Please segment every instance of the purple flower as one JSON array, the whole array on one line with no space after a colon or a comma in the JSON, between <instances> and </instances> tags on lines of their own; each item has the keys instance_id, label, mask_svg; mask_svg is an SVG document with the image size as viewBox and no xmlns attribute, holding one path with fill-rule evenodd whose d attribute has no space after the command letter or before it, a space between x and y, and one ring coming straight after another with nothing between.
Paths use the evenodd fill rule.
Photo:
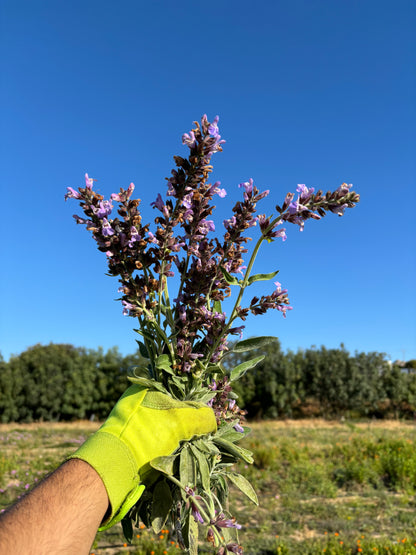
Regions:
<instances>
[{"instance_id":1,"label":"purple flower","mask_svg":"<svg viewBox=\"0 0 416 555\"><path fill-rule=\"evenodd\" d=\"M81 195L71 187L67 187L67 192L64 198L65 198L65 202L68 198L73 198L77 199L81 198Z\"/></svg>"},{"instance_id":2,"label":"purple flower","mask_svg":"<svg viewBox=\"0 0 416 555\"><path fill-rule=\"evenodd\" d=\"M151 243L153 243L157 244L157 239L152 232L149 231L148 234L148 238Z\"/></svg>"},{"instance_id":3,"label":"purple flower","mask_svg":"<svg viewBox=\"0 0 416 555\"><path fill-rule=\"evenodd\" d=\"M273 232L273 236L275 237L279 237L281 238L283 242L287 240L287 237L285 228L280 228L282 229Z\"/></svg>"},{"instance_id":4,"label":"purple flower","mask_svg":"<svg viewBox=\"0 0 416 555\"><path fill-rule=\"evenodd\" d=\"M245 330L245 326L243 325L241 326L235 327L230 329L229 332L230 334L235 335L239 335L240 339L242 339L243 333L244 328Z\"/></svg>"},{"instance_id":5,"label":"purple flower","mask_svg":"<svg viewBox=\"0 0 416 555\"><path fill-rule=\"evenodd\" d=\"M336 192L343 196L347 195L349 193L349 189L352 187L352 184L350 184L342 183L336 190Z\"/></svg>"},{"instance_id":6,"label":"purple flower","mask_svg":"<svg viewBox=\"0 0 416 555\"><path fill-rule=\"evenodd\" d=\"M176 196L176 192L171 181L169 181L167 182L168 186L167 196Z\"/></svg>"},{"instance_id":7,"label":"purple flower","mask_svg":"<svg viewBox=\"0 0 416 555\"><path fill-rule=\"evenodd\" d=\"M194 131L190 131L190 133L184 133L182 137L182 143L186 145L188 145L188 147L192 149L193 148L196 146L196 140L195 136Z\"/></svg>"},{"instance_id":8,"label":"purple flower","mask_svg":"<svg viewBox=\"0 0 416 555\"><path fill-rule=\"evenodd\" d=\"M242 555L243 553L243 548L239 545L238 544L233 542L234 543L231 543L227 544L226 549L230 552L235 553L238 555Z\"/></svg>"},{"instance_id":9,"label":"purple flower","mask_svg":"<svg viewBox=\"0 0 416 555\"><path fill-rule=\"evenodd\" d=\"M226 220L223 221L223 224L226 229L230 229L236 225L237 221L235 216L232 216L230 219Z\"/></svg>"},{"instance_id":10,"label":"purple flower","mask_svg":"<svg viewBox=\"0 0 416 555\"><path fill-rule=\"evenodd\" d=\"M296 201L292 201L289 205L289 212L292 216L292 214L296 214L298 210L298 200L294 200Z\"/></svg>"},{"instance_id":11,"label":"purple flower","mask_svg":"<svg viewBox=\"0 0 416 555\"><path fill-rule=\"evenodd\" d=\"M313 187L312 187L308 189L305 184L298 184L296 191L300 193L299 199L303 202L305 202L310 199L315 190Z\"/></svg>"},{"instance_id":12,"label":"purple flower","mask_svg":"<svg viewBox=\"0 0 416 555\"><path fill-rule=\"evenodd\" d=\"M218 528L230 528L241 529L242 527L241 525L237 523L235 517L230 518L226 518L224 514L220 513L215 519L211 520L211 522L210 523Z\"/></svg>"},{"instance_id":13,"label":"purple flower","mask_svg":"<svg viewBox=\"0 0 416 555\"><path fill-rule=\"evenodd\" d=\"M202 219L199 224L198 227L198 232L204 235L207 235L209 231L215 231L215 225L213 221L211 220Z\"/></svg>"},{"instance_id":14,"label":"purple flower","mask_svg":"<svg viewBox=\"0 0 416 555\"><path fill-rule=\"evenodd\" d=\"M245 192L245 193L249 194L252 192L253 188L253 179L249 178L251 179L247 182L245 182L238 184L239 188L244 188Z\"/></svg>"},{"instance_id":15,"label":"purple flower","mask_svg":"<svg viewBox=\"0 0 416 555\"><path fill-rule=\"evenodd\" d=\"M129 316L131 311L134 310L135 307L130 303L124 300L122 300L123 308L123 315Z\"/></svg>"},{"instance_id":16,"label":"purple flower","mask_svg":"<svg viewBox=\"0 0 416 555\"><path fill-rule=\"evenodd\" d=\"M344 211L348 206L345 202L343 205L334 207L332 209L330 206L330 211L340 216L344 215Z\"/></svg>"},{"instance_id":17,"label":"purple flower","mask_svg":"<svg viewBox=\"0 0 416 555\"><path fill-rule=\"evenodd\" d=\"M101 219L111 214L113 207L111 201L100 201L99 206L99 208L97 208L93 207L93 210L96 216Z\"/></svg>"},{"instance_id":18,"label":"purple flower","mask_svg":"<svg viewBox=\"0 0 416 555\"><path fill-rule=\"evenodd\" d=\"M204 524L204 521L199 511L196 508L192 510L192 514L195 520L203 524Z\"/></svg>"},{"instance_id":19,"label":"purple flower","mask_svg":"<svg viewBox=\"0 0 416 555\"><path fill-rule=\"evenodd\" d=\"M208 133L212 136L216 138L220 138L219 135L219 130L218 126L219 116L216 116L213 121L209 126L208 129Z\"/></svg>"},{"instance_id":20,"label":"purple flower","mask_svg":"<svg viewBox=\"0 0 416 555\"><path fill-rule=\"evenodd\" d=\"M106 237L109 236L114 235L114 231L106 218L103 218L102 231L102 235Z\"/></svg>"},{"instance_id":21,"label":"purple flower","mask_svg":"<svg viewBox=\"0 0 416 555\"><path fill-rule=\"evenodd\" d=\"M224 189L220 189L219 186L222 183L218 181L211 186L210 192L212 195L217 194L220 198L224 198L227 194L226 190Z\"/></svg>"},{"instance_id":22,"label":"purple flower","mask_svg":"<svg viewBox=\"0 0 416 555\"><path fill-rule=\"evenodd\" d=\"M124 202L128 200L133 192L133 191L135 187L133 183L130 183L129 187L128 187L127 191L123 191L123 189L121 189L119 194L115 193L111 194L110 198L118 202Z\"/></svg>"},{"instance_id":23,"label":"purple flower","mask_svg":"<svg viewBox=\"0 0 416 555\"><path fill-rule=\"evenodd\" d=\"M73 215L73 217L76 221L77 224L81 224L92 225L92 221L90 220L88 220L77 215Z\"/></svg>"},{"instance_id":24,"label":"purple flower","mask_svg":"<svg viewBox=\"0 0 416 555\"><path fill-rule=\"evenodd\" d=\"M244 428L240 425L235 423L234 428L237 432L242 433L244 432Z\"/></svg>"},{"instance_id":25,"label":"purple flower","mask_svg":"<svg viewBox=\"0 0 416 555\"><path fill-rule=\"evenodd\" d=\"M193 205L192 201L193 199L193 195L194 194L190 193L186 195L185 195L182 200L182 204L185 208L190 209L191 209Z\"/></svg>"},{"instance_id":26,"label":"purple flower","mask_svg":"<svg viewBox=\"0 0 416 555\"><path fill-rule=\"evenodd\" d=\"M137 230L133 225L130 231L130 240L128 241L128 245L131 249L133 246L134 242L139 241L141 238Z\"/></svg>"},{"instance_id":27,"label":"purple flower","mask_svg":"<svg viewBox=\"0 0 416 555\"><path fill-rule=\"evenodd\" d=\"M93 182L94 180L93 178L89 178L88 173L85 173L85 177L86 187L87 189L91 190L93 186Z\"/></svg>"},{"instance_id":28,"label":"purple flower","mask_svg":"<svg viewBox=\"0 0 416 555\"><path fill-rule=\"evenodd\" d=\"M163 211L164 205L164 203L160 193L158 193L156 201L152 202L151 205L151 206L155 207L161 211Z\"/></svg>"}]
</instances>

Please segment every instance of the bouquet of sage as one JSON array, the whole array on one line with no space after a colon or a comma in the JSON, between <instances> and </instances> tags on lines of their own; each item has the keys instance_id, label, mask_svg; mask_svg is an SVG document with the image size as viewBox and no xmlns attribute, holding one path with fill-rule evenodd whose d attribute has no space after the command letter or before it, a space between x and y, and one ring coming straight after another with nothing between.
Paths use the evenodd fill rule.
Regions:
<instances>
[{"instance_id":1,"label":"bouquet of sage","mask_svg":"<svg viewBox=\"0 0 416 555\"><path fill-rule=\"evenodd\" d=\"M188 156L174 156L176 166L167 180L167 190L164 196L159 193L152 205L156 213L153 228L143 222L139 208L140 200L132 198L134 184L115 193L107 200L93 189L93 179L86 174L85 186L75 190L69 187L65 198L78 199L84 214L74 216L77 223L84 224L107 259L109 275L119 277L119 291L124 314L137 319L138 345L145 364L134 369L129 377L130 381L164 393L175 399L202 402L212 407L216 416L218 428L215 434L183 443L174 454L152 460L145 492L123 521L124 533L128 539L132 537L133 524L140 521L157 532L168 526L183 549L190 553L197 553L199 533L205 527L205 537L219 555L243 552L238 540L240 526L228 510L229 486L235 486L254 503L258 504L256 493L246 478L235 470L235 463L241 460L249 464L253 462L252 453L238 444L249 431L232 384L262 360L264 356L255 356L230 370L224 362L229 354L256 350L273 341L274 337L258 337L241 340L245 320L250 314L258 315L274 308L285 316L290 307L286 290L276 280L267 294L246 299L246 290L255 282L273 280L279 271L257 274L252 272L261 244L286 239L285 223L294 223L302 230L307 219L319 220L329 211L341 216L346 208L355 206L360 197L345 182L333 192L324 193L298 184L296 194L288 192L272 216L257 212L257 206L270 192L257 189L252 179L239 185L242 195L223 224L224 228L217 236L212 214L214 197L222 199L227 195L220 182L210 183L211 157L222 149L217 116L211 123L205 114L191 131L183 135L182 142L188 150ZM257 237L250 252L247 245L252 230ZM227 297L228 312L222 308ZM229 340L234 336L241 338L237 342Z\"/></svg>"}]
</instances>

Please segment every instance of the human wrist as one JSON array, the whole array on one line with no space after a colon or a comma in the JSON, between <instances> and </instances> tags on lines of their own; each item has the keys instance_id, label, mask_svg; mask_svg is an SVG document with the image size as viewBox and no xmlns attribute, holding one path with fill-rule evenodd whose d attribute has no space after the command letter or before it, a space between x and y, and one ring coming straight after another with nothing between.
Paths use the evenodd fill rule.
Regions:
<instances>
[{"instance_id":1,"label":"human wrist","mask_svg":"<svg viewBox=\"0 0 416 555\"><path fill-rule=\"evenodd\" d=\"M126 500L132 495L140 494L143 487L139 485L139 469L137 463L125 443L115 436L100 430L89 437L86 441L75 453L69 457L69 460L75 460L79 459L86 462L93 468L100 478L104 486L107 493L109 504L105 517L102 523L102 527L107 527L121 510Z\"/></svg>"}]
</instances>

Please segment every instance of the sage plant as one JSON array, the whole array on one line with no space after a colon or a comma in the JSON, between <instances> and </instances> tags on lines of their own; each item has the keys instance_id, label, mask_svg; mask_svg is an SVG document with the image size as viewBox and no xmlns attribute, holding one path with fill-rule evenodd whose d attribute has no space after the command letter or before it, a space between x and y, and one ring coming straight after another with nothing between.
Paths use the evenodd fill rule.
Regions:
<instances>
[{"instance_id":1,"label":"sage plant","mask_svg":"<svg viewBox=\"0 0 416 555\"><path fill-rule=\"evenodd\" d=\"M107 259L109 275L118 277L120 298L124 314L137 319L138 345L145 364L134 369L129 378L131 382L160 391L176 399L208 403L215 412L218 428L215 434L183 443L174 454L151 461L151 469L143 479L147 487L141 499L123 520L124 533L128 539L132 537L133 524L141 521L157 532L168 525L183 549L190 553L197 553L198 531L204 527L207 540L219 555L244 551L238 541L238 531L241 527L228 511L229 484L236 486L254 503L258 503L255 491L246 479L234 469L235 462L253 463L252 454L237 444L249 431L232 387L233 383L265 357L258 355L227 372L223 362L229 353L255 350L273 341L274 337L260 337L230 342L233 337L241 338L246 318L275 309L285 317L290 308L287 291L275 280L269 293L246 300L246 290L255 282L273 280L278 272L253 274L254 263L262 243L286 239L285 223L297 224L302 232L307 219L319 220L329 212L342 216L346 208L355 206L360 197L345 182L333 192L324 193L302 185L297 186L297 195L288 193L272 217L258 212L257 206L270 192L257 189L252 179L240 184L242 198L235 205L229 218L223 221L223 232L217 233L212 218L214 198L222 199L227 195L219 182L209 183L212 155L223 150L217 117L210 123L205 114L191 131L183 135L182 142L188 150L188 156L174 156L176 166L167 180L166 195L158 194L152 206L156 213L153 227L142 223L139 199L133 199L134 184L115 193L107 200L93 189L93 179L86 174L85 185L77 190L69 187L65 198L78 199L84 216L74 215L76 222L85 225ZM252 230L258 238L249 257L247 246ZM223 301L230 296L232 309L227 313L223 310ZM169 287L173 281L178 288L173 294Z\"/></svg>"}]
</instances>

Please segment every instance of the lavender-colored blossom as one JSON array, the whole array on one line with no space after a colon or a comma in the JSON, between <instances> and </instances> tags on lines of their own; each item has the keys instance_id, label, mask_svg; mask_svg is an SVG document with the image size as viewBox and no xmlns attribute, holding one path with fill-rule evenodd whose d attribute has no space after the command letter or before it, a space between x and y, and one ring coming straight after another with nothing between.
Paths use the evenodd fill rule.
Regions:
<instances>
[{"instance_id":1,"label":"lavender-colored blossom","mask_svg":"<svg viewBox=\"0 0 416 555\"><path fill-rule=\"evenodd\" d=\"M307 203L310 199L315 190L313 187L309 188L305 185L300 183L297 187L296 191L300 193L299 197L299 201L303 203L303 204Z\"/></svg>"},{"instance_id":2,"label":"lavender-colored blossom","mask_svg":"<svg viewBox=\"0 0 416 555\"><path fill-rule=\"evenodd\" d=\"M92 221L81 217L77 215L73 215L73 217L76 221L77 225L78 224L92 225Z\"/></svg>"},{"instance_id":3,"label":"lavender-colored blossom","mask_svg":"<svg viewBox=\"0 0 416 555\"><path fill-rule=\"evenodd\" d=\"M109 201L100 201L99 206L99 208L93 208L93 211L98 218L102 219L107 216L111 214L113 207L112 203Z\"/></svg>"},{"instance_id":4,"label":"lavender-colored blossom","mask_svg":"<svg viewBox=\"0 0 416 555\"><path fill-rule=\"evenodd\" d=\"M202 523L200 524L204 524L204 521L200 513L197 509L193 509L192 512L192 514L194 518L196 521Z\"/></svg>"},{"instance_id":5,"label":"lavender-colored blossom","mask_svg":"<svg viewBox=\"0 0 416 555\"><path fill-rule=\"evenodd\" d=\"M106 218L103 218L102 225L102 235L106 237L114 235L114 233L115 233L110 224Z\"/></svg>"},{"instance_id":6,"label":"lavender-colored blossom","mask_svg":"<svg viewBox=\"0 0 416 555\"><path fill-rule=\"evenodd\" d=\"M123 308L123 315L129 316L132 310L133 312L134 308L134 305L124 300L122 300Z\"/></svg>"},{"instance_id":7,"label":"lavender-colored blossom","mask_svg":"<svg viewBox=\"0 0 416 555\"><path fill-rule=\"evenodd\" d=\"M215 519L211 519L210 524L220 529L223 528L230 528L241 529L242 527L241 525L237 523L235 517L230 518L226 518L224 514L220 513Z\"/></svg>"},{"instance_id":8,"label":"lavender-colored blossom","mask_svg":"<svg viewBox=\"0 0 416 555\"><path fill-rule=\"evenodd\" d=\"M196 146L196 140L195 136L194 131L190 131L190 133L184 133L182 137L182 143L192 149L193 148Z\"/></svg>"},{"instance_id":9,"label":"lavender-colored blossom","mask_svg":"<svg viewBox=\"0 0 416 555\"><path fill-rule=\"evenodd\" d=\"M244 188L245 193L249 194L252 193L253 187L253 179L249 178L251 179L247 182L245 182L238 184L239 188Z\"/></svg>"},{"instance_id":10,"label":"lavender-colored blossom","mask_svg":"<svg viewBox=\"0 0 416 555\"><path fill-rule=\"evenodd\" d=\"M193 204L193 197L192 193L188 193L190 194L185 195L182 200L182 204L185 208L190 209L192 208Z\"/></svg>"},{"instance_id":11,"label":"lavender-colored blossom","mask_svg":"<svg viewBox=\"0 0 416 555\"><path fill-rule=\"evenodd\" d=\"M243 333L243 329L244 331L245 327L243 324L242 326L234 327L229 329L229 333L232 335L239 335L240 339L242 339Z\"/></svg>"},{"instance_id":12,"label":"lavender-colored blossom","mask_svg":"<svg viewBox=\"0 0 416 555\"><path fill-rule=\"evenodd\" d=\"M130 231L130 238L128 242L128 245L131 249L133 246L134 242L139 241L141 238L137 230L133 225Z\"/></svg>"},{"instance_id":13,"label":"lavender-colored blossom","mask_svg":"<svg viewBox=\"0 0 416 555\"><path fill-rule=\"evenodd\" d=\"M223 221L223 224L226 229L230 229L236 225L237 221L235 216L233 216L229 219L227 219Z\"/></svg>"},{"instance_id":14,"label":"lavender-colored blossom","mask_svg":"<svg viewBox=\"0 0 416 555\"><path fill-rule=\"evenodd\" d=\"M345 208L349 207L348 206L346 203L340 206L330 207L330 211L338 215L339 216L343 216L344 214Z\"/></svg>"},{"instance_id":15,"label":"lavender-colored blossom","mask_svg":"<svg viewBox=\"0 0 416 555\"><path fill-rule=\"evenodd\" d=\"M93 182L94 180L93 178L89 178L88 173L85 173L85 177L86 189L87 189L91 190L93 186Z\"/></svg>"},{"instance_id":16,"label":"lavender-colored blossom","mask_svg":"<svg viewBox=\"0 0 416 555\"><path fill-rule=\"evenodd\" d=\"M273 232L274 237L278 237L282 239L283 243L284 242L287 240L286 229L284 228L282 228L278 230Z\"/></svg>"},{"instance_id":17,"label":"lavender-colored blossom","mask_svg":"<svg viewBox=\"0 0 416 555\"><path fill-rule=\"evenodd\" d=\"M209 126L208 129L208 133L212 136L216 138L220 137L219 136L219 130L218 126L219 116L216 116L213 121Z\"/></svg>"},{"instance_id":18,"label":"lavender-colored blossom","mask_svg":"<svg viewBox=\"0 0 416 555\"><path fill-rule=\"evenodd\" d=\"M241 546L234 542L233 542L226 545L226 549L230 552L234 553L238 555L243 555L243 549Z\"/></svg>"},{"instance_id":19,"label":"lavender-colored blossom","mask_svg":"<svg viewBox=\"0 0 416 555\"><path fill-rule=\"evenodd\" d=\"M164 204L162 197L160 193L158 193L156 201L152 202L151 205L151 206L155 207L161 211L162 211L165 205Z\"/></svg>"},{"instance_id":20,"label":"lavender-colored blossom","mask_svg":"<svg viewBox=\"0 0 416 555\"><path fill-rule=\"evenodd\" d=\"M215 231L215 225L213 221L211 220L202 219L198 227L198 231L204 235L208 234L211 231Z\"/></svg>"},{"instance_id":21,"label":"lavender-colored blossom","mask_svg":"<svg viewBox=\"0 0 416 555\"><path fill-rule=\"evenodd\" d=\"M174 187L173 186L172 182L168 180L167 183L168 185L167 196L176 196L176 192Z\"/></svg>"},{"instance_id":22,"label":"lavender-colored blossom","mask_svg":"<svg viewBox=\"0 0 416 555\"><path fill-rule=\"evenodd\" d=\"M69 198L81 199L81 195L71 187L67 187L67 192L65 195L65 201Z\"/></svg>"},{"instance_id":23,"label":"lavender-colored blossom","mask_svg":"<svg viewBox=\"0 0 416 555\"><path fill-rule=\"evenodd\" d=\"M151 243L156 243L156 244L158 243L157 239L153 233L149 231L148 234L148 238Z\"/></svg>"},{"instance_id":24,"label":"lavender-colored blossom","mask_svg":"<svg viewBox=\"0 0 416 555\"><path fill-rule=\"evenodd\" d=\"M209 193L213 195L217 193L220 198L224 198L227 194L226 190L224 189L220 189L219 186L221 183L219 180L212 185Z\"/></svg>"},{"instance_id":25,"label":"lavender-colored blossom","mask_svg":"<svg viewBox=\"0 0 416 555\"><path fill-rule=\"evenodd\" d=\"M235 423L234 428L237 432L242 433L244 432L244 428L240 425Z\"/></svg>"},{"instance_id":26,"label":"lavender-colored blossom","mask_svg":"<svg viewBox=\"0 0 416 555\"><path fill-rule=\"evenodd\" d=\"M352 184L350 184L342 183L336 190L336 194L337 192L340 196L344 196L348 194L349 193L352 186Z\"/></svg>"},{"instance_id":27,"label":"lavender-colored blossom","mask_svg":"<svg viewBox=\"0 0 416 555\"><path fill-rule=\"evenodd\" d=\"M119 202L125 202L130 198L132 193L133 193L135 187L133 183L130 183L130 184L127 190L125 192L122 188L119 193L112 193L110 196L111 199L116 201Z\"/></svg>"}]
</instances>

